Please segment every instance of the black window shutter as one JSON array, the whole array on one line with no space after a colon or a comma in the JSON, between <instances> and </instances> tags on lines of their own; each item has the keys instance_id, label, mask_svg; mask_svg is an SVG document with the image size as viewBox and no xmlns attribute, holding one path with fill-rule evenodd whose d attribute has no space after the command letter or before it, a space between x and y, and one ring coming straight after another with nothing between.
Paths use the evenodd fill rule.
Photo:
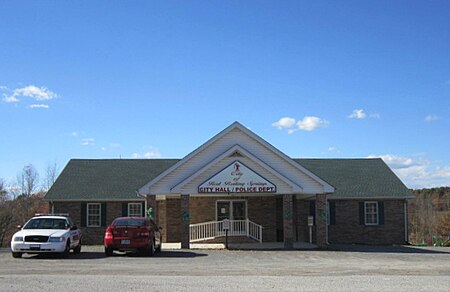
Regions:
<instances>
[{"instance_id":1,"label":"black window shutter","mask_svg":"<svg viewBox=\"0 0 450 292\"><path fill-rule=\"evenodd\" d=\"M333 201L329 201L330 218L330 225L335 225L335 202Z\"/></svg>"},{"instance_id":2,"label":"black window shutter","mask_svg":"<svg viewBox=\"0 0 450 292\"><path fill-rule=\"evenodd\" d=\"M145 207L145 202L142 202L142 217L145 217L145 210L146 212Z\"/></svg>"},{"instance_id":3,"label":"black window shutter","mask_svg":"<svg viewBox=\"0 0 450 292\"><path fill-rule=\"evenodd\" d=\"M80 216L81 220L81 227L86 227L87 211L87 203L81 203L81 212Z\"/></svg>"},{"instance_id":4,"label":"black window shutter","mask_svg":"<svg viewBox=\"0 0 450 292\"><path fill-rule=\"evenodd\" d=\"M378 204L378 221L379 225L384 225L384 203L383 201L379 201Z\"/></svg>"},{"instance_id":5,"label":"black window shutter","mask_svg":"<svg viewBox=\"0 0 450 292\"><path fill-rule=\"evenodd\" d=\"M309 215L314 217L314 224L314 226L316 221L315 220L316 219L315 216L316 218L315 213L315 200L309 201L310 203L309 210L310 208L309 213Z\"/></svg>"},{"instance_id":6,"label":"black window shutter","mask_svg":"<svg viewBox=\"0 0 450 292\"><path fill-rule=\"evenodd\" d=\"M123 217L127 217L128 215L128 203L122 203L122 215Z\"/></svg>"},{"instance_id":7,"label":"black window shutter","mask_svg":"<svg viewBox=\"0 0 450 292\"><path fill-rule=\"evenodd\" d=\"M359 202L359 224L361 225L365 225L365 220L364 216L365 218L364 202Z\"/></svg>"},{"instance_id":8,"label":"black window shutter","mask_svg":"<svg viewBox=\"0 0 450 292\"><path fill-rule=\"evenodd\" d=\"M106 203L101 203L101 225L102 227L106 227L107 210L107 206Z\"/></svg>"}]
</instances>

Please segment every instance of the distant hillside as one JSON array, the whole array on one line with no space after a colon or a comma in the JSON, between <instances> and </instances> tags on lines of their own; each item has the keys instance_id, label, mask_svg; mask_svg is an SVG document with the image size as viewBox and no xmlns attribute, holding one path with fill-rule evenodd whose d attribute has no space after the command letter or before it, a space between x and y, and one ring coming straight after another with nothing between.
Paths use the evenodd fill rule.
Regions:
<instances>
[{"instance_id":1,"label":"distant hillside","mask_svg":"<svg viewBox=\"0 0 450 292\"><path fill-rule=\"evenodd\" d=\"M409 222L410 242L414 244L419 244L424 242L430 245L439 242L443 242L448 239L450 230L450 187L442 187L438 188L422 189L413 190L416 199L409 201Z\"/></svg>"}]
</instances>

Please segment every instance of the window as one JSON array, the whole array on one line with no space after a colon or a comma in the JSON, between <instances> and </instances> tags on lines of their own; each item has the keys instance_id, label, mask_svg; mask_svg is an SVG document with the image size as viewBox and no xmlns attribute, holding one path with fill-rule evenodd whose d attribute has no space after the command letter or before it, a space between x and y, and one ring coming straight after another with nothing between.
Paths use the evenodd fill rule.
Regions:
<instances>
[{"instance_id":1,"label":"window","mask_svg":"<svg viewBox=\"0 0 450 292\"><path fill-rule=\"evenodd\" d=\"M378 202L374 201L367 201L365 202L364 203L364 211L365 225L377 225L379 224L378 219Z\"/></svg>"},{"instance_id":2,"label":"window","mask_svg":"<svg viewBox=\"0 0 450 292\"><path fill-rule=\"evenodd\" d=\"M128 206L128 216L131 217L142 217L142 204L140 203L129 203Z\"/></svg>"},{"instance_id":3,"label":"window","mask_svg":"<svg viewBox=\"0 0 450 292\"><path fill-rule=\"evenodd\" d=\"M100 227L101 225L101 204L99 203L88 203L87 206L87 226L90 227Z\"/></svg>"},{"instance_id":4,"label":"window","mask_svg":"<svg viewBox=\"0 0 450 292\"><path fill-rule=\"evenodd\" d=\"M217 201L216 204L216 215L217 221L221 221L225 219L236 220L243 220L247 219L247 214L246 201L242 200L233 200L231 201Z\"/></svg>"}]
</instances>

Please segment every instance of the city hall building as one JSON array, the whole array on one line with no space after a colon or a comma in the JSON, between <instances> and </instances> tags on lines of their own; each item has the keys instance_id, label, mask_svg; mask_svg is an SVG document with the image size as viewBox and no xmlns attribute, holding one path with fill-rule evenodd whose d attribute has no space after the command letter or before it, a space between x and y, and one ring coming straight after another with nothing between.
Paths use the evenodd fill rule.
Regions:
<instances>
[{"instance_id":1,"label":"city hall building","mask_svg":"<svg viewBox=\"0 0 450 292\"><path fill-rule=\"evenodd\" d=\"M192 242L224 242L225 231L229 236L229 241L242 242L284 242L285 248L292 248L294 242L313 242L321 248L331 243L400 244L407 242L407 200L412 198L411 192L381 159L292 159L239 123L235 122L182 159L71 159L45 197L54 213L68 213L82 229L84 244L102 244L105 228L115 218L121 216L151 216L162 229L163 242L181 242L182 248L188 248Z\"/></svg>"}]
</instances>

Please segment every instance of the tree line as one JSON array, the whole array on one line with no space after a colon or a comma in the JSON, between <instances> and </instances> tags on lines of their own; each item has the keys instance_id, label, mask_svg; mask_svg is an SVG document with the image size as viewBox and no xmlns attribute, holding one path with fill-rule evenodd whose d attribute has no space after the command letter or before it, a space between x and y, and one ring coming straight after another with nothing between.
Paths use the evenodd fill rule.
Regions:
<instances>
[{"instance_id":1,"label":"tree line","mask_svg":"<svg viewBox=\"0 0 450 292\"><path fill-rule=\"evenodd\" d=\"M45 172L47 173L41 181L38 172L32 164L26 165L18 175L16 181L8 183L0 177L0 247L9 246L12 235L16 232L18 225L22 225L31 217L36 213L46 213L49 211L48 204L43 198L48 190L54 182L58 174L58 168L56 163L48 164Z\"/></svg>"},{"instance_id":2,"label":"tree line","mask_svg":"<svg viewBox=\"0 0 450 292\"><path fill-rule=\"evenodd\" d=\"M422 244L430 245L448 242L450 234L450 187L442 187L438 188L422 189L413 190L415 198L408 203L409 207L409 228L410 242L414 244Z\"/></svg>"}]
</instances>

